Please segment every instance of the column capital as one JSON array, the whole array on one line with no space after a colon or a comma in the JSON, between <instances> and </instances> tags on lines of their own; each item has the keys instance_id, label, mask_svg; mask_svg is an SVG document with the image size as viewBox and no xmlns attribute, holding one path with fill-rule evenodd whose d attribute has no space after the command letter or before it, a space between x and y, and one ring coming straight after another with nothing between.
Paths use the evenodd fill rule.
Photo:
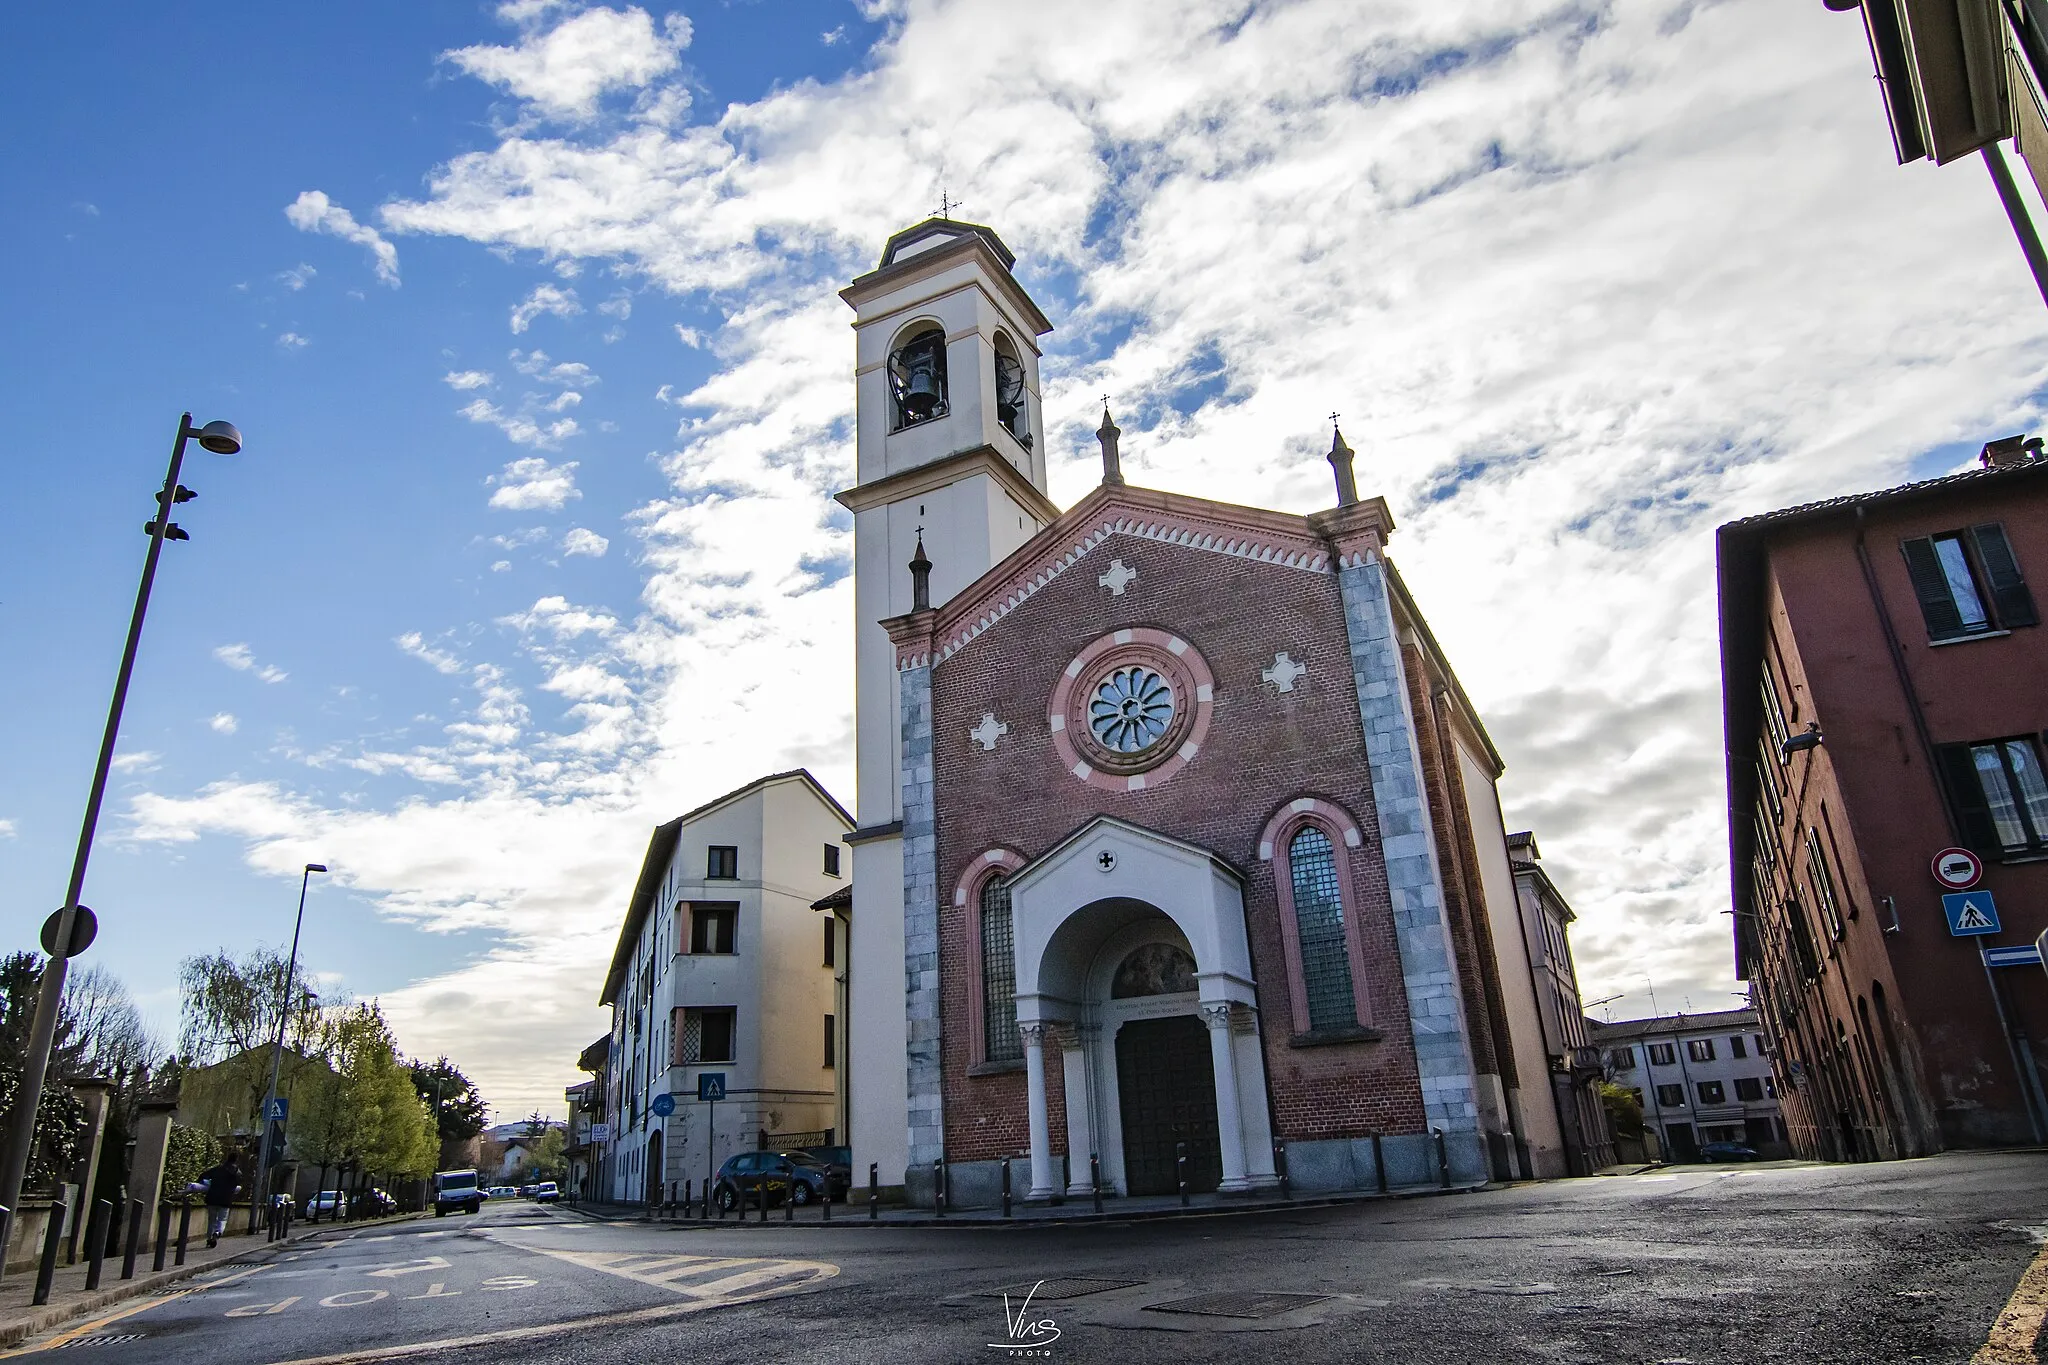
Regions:
<instances>
[{"instance_id":1,"label":"column capital","mask_svg":"<svg viewBox=\"0 0 2048 1365\"><path fill-rule=\"evenodd\" d=\"M1052 1036L1053 1025L1045 1021L1025 1021L1018 1024L1019 1035L1025 1046L1030 1049L1042 1049L1048 1037Z\"/></svg>"},{"instance_id":2,"label":"column capital","mask_svg":"<svg viewBox=\"0 0 2048 1365\"><path fill-rule=\"evenodd\" d=\"M1230 1027L1233 1014L1232 1002L1222 1001L1203 1002L1200 1007L1200 1014L1205 1024L1211 1029L1224 1030Z\"/></svg>"}]
</instances>

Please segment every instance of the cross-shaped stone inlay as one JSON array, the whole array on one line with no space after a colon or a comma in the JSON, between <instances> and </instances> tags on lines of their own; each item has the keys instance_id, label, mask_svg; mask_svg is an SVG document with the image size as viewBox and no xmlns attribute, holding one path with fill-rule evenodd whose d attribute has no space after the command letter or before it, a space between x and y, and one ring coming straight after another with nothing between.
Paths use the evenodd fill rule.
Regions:
<instances>
[{"instance_id":1,"label":"cross-shaped stone inlay","mask_svg":"<svg viewBox=\"0 0 2048 1365\"><path fill-rule=\"evenodd\" d=\"M1099 870L1105 873L1112 871L1117 866L1117 855L1113 850L1103 849L1098 854L1096 860Z\"/></svg>"},{"instance_id":2,"label":"cross-shaped stone inlay","mask_svg":"<svg viewBox=\"0 0 2048 1365\"><path fill-rule=\"evenodd\" d=\"M978 743L985 752L995 750L998 739L1007 734L1009 728L1006 723L999 722L991 711L983 715L980 725L969 730L968 737Z\"/></svg>"},{"instance_id":3,"label":"cross-shaped stone inlay","mask_svg":"<svg viewBox=\"0 0 2048 1365\"><path fill-rule=\"evenodd\" d=\"M1287 651L1279 651L1271 667L1262 670L1261 677L1263 681L1274 684L1279 692L1287 693L1292 691L1296 682L1308 673L1306 665L1293 661Z\"/></svg>"},{"instance_id":4,"label":"cross-shaped stone inlay","mask_svg":"<svg viewBox=\"0 0 2048 1365\"><path fill-rule=\"evenodd\" d=\"M1135 581L1138 576L1136 571L1124 565L1120 558L1112 560L1109 568L1097 579L1100 585L1109 589L1114 596L1122 596L1129 584Z\"/></svg>"}]
</instances>

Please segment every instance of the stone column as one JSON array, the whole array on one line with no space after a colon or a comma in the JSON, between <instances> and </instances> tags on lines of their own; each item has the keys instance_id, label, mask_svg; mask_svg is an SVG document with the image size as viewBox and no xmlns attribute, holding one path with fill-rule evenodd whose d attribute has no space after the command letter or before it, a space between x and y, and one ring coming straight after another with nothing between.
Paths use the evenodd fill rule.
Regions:
<instances>
[{"instance_id":1,"label":"stone column","mask_svg":"<svg viewBox=\"0 0 2048 1365\"><path fill-rule=\"evenodd\" d=\"M1050 1133L1044 1051L1044 1043L1049 1029L1043 1022L1020 1022L1019 1029L1025 1048L1031 1169L1031 1186L1025 1198L1035 1201L1048 1201L1058 1197L1059 1189L1055 1182L1053 1155L1050 1149Z\"/></svg>"},{"instance_id":2,"label":"stone column","mask_svg":"<svg viewBox=\"0 0 2048 1365\"><path fill-rule=\"evenodd\" d=\"M1232 1007L1229 1002L1215 1001L1201 1005L1202 1020L1207 1025L1211 1042L1222 1175L1219 1192L1241 1192L1251 1188L1246 1169L1235 1050L1232 1035Z\"/></svg>"},{"instance_id":3,"label":"stone column","mask_svg":"<svg viewBox=\"0 0 2048 1365\"><path fill-rule=\"evenodd\" d=\"M1088 1157L1098 1153L1093 1122L1093 1101L1088 1048L1100 1026L1067 1025L1060 1029L1067 1128L1067 1150L1070 1156L1070 1181L1065 1191L1071 1198L1090 1195Z\"/></svg>"},{"instance_id":4,"label":"stone column","mask_svg":"<svg viewBox=\"0 0 2048 1365\"><path fill-rule=\"evenodd\" d=\"M86 1110L85 1136L80 1157L73 1171L81 1192L68 1215L70 1224L67 1234L67 1262L75 1263L78 1256L81 1232L86 1219L79 1216L80 1211L90 1211L104 1143L106 1114L112 1082L104 1078L86 1078L65 1082L80 1098Z\"/></svg>"},{"instance_id":5,"label":"stone column","mask_svg":"<svg viewBox=\"0 0 2048 1365\"><path fill-rule=\"evenodd\" d=\"M138 1124L134 1155L127 1186L127 1198L144 1202L150 1211L145 1218L145 1233L141 1248L153 1248L156 1221L155 1210L159 1199L166 1161L169 1135L177 1108L176 1100L146 1100L140 1106L141 1116ZM125 1220L128 1214L126 1209L119 1209L116 1215Z\"/></svg>"}]
</instances>

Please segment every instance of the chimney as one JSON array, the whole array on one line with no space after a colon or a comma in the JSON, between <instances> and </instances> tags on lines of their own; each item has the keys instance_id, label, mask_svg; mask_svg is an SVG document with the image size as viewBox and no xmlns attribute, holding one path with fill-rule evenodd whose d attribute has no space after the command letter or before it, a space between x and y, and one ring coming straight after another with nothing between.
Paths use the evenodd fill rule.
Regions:
<instances>
[{"instance_id":1,"label":"chimney","mask_svg":"<svg viewBox=\"0 0 2048 1365\"><path fill-rule=\"evenodd\" d=\"M2042 443L2039 438L2029 439L2023 434L1997 439L1985 444L1980 455L1980 464L1985 468L2003 468L2026 463L2038 458Z\"/></svg>"},{"instance_id":2,"label":"chimney","mask_svg":"<svg viewBox=\"0 0 2048 1365\"><path fill-rule=\"evenodd\" d=\"M1357 504L1358 497L1353 468L1354 453L1343 440L1340 428L1335 428L1332 448L1327 457L1335 475L1339 507Z\"/></svg>"},{"instance_id":3,"label":"chimney","mask_svg":"<svg viewBox=\"0 0 2048 1365\"><path fill-rule=\"evenodd\" d=\"M1121 473L1118 448L1120 429L1115 425L1105 404L1103 420L1097 434L1101 447L1103 470L1102 483L1106 485L1123 485L1125 481Z\"/></svg>"},{"instance_id":4,"label":"chimney","mask_svg":"<svg viewBox=\"0 0 2048 1365\"><path fill-rule=\"evenodd\" d=\"M925 611L930 609L929 579L932 565L923 546L920 526L914 555L909 564L913 582L913 611Z\"/></svg>"}]
</instances>

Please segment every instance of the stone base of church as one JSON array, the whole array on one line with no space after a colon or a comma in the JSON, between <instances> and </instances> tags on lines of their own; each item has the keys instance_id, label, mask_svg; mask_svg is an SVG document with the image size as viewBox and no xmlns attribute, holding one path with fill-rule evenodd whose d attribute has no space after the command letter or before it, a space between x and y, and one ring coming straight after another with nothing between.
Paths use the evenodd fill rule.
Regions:
<instances>
[{"instance_id":1,"label":"stone base of church","mask_svg":"<svg viewBox=\"0 0 2048 1365\"><path fill-rule=\"evenodd\" d=\"M1326 1193L1376 1189L1378 1179L1371 1138L1290 1141L1286 1148L1289 1183L1294 1193ZM1434 1136L1427 1134L1386 1135L1380 1139L1388 1190L1436 1186L1442 1183ZM1487 1182L1492 1168L1483 1134L1457 1133L1445 1136L1445 1154L1454 1186Z\"/></svg>"}]
</instances>

